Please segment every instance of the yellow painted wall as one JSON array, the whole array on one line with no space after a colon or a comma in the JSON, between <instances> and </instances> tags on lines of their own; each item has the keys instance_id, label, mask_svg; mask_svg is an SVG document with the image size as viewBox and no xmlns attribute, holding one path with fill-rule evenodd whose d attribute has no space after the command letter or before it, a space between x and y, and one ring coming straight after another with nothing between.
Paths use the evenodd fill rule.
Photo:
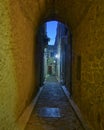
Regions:
<instances>
[{"instance_id":1,"label":"yellow painted wall","mask_svg":"<svg viewBox=\"0 0 104 130\"><path fill-rule=\"evenodd\" d=\"M14 61L13 56L11 50L11 42L10 44L11 36L11 29L9 13L9 4L8 0L3 0L5 1L0 0L0 130L9 130L11 126L11 130L14 126L13 126L16 119L15 116L15 110L17 94L17 84L16 79L15 70L13 66L14 66Z\"/></svg>"},{"instance_id":2,"label":"yellow painted wall","mask_svg":"<svg viewBox=\"0 0 104 130\"><path fill-rule=\"evenodd\" d=\"M10 36L11 38L10 24L10 20L8 7L9 5L8 0L3 0L5 1L0 0L0 130L10 130L10 125L12 130L15 120L15 113L14 113L16 102L17 92L16 94L17 88L16 78L15 75L15 71L13 67L14 59L13 61L13 56L11 51Z\"/></svg>"},{"instance_id":3,"label":"yellow painted wall","mask_svg":"<svg viewBox=\"0 0 104 130\"><path fill-rule=\"evenodd\" d=\"M87 13L74 31L73 34L73 48L75 55L74 53L73 62L73 89L74 99L78 105L85 118L88 122L90 126L91 126L93 130L103 130L104 128L104 81L104 16L104 1L100 0L98 1L94 1L90 7ZM77 57L80 56L81 56L81 80L77 80L77 78L76 76L78 72L77 67Z\"/></svg>"},{"instance_id":4,"label":"yellow painted wall","mask_svg":"<svg viewBox=\"0 0 104 130\"><path fill-rule=\"evenodd\" d=\"M34 27L30 21L25 17L20 7L19 2L14 1L13 0L11 4L10 2L10 9L11 7L10 13L11 23L11 44L14 61L14 66L13 66L15 70L16 77L16 81L18 86L17 91L17 98L18 96L17 103L17 108L16 113L17 115L21 114L21 112L30 101L31 95L30 97L32 90L33 92L34 86L34 79L35 81L34 72L35 74L34 65L34 51L35 47L34 34Z\"/></svg>"},{"instance_id":5,"label":"yellow painted wall","mask_svg":"<svg viewBox=\"0 0 104 130\"><path fill-rule=\"evenodd\" d=\"M35 68L34 62L35 60L35 46L35 35L37 24L37 20L33 25L33 23L25 14L21 8L20 4L18 1L10 0L12 1L4 0L5 1L0 0L0 130L21 130L21 128L18 123L18 121L25 109L30 103L37 90L38 84L39 84L39 80L37 77L38 74Z\"/></svg>"}]
</instances>

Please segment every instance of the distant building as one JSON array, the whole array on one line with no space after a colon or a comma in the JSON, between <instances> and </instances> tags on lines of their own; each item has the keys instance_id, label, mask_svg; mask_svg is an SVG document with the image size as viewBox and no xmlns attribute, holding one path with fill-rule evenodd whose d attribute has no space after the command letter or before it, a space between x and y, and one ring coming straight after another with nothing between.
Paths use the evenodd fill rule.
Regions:
<instances>
[{"instance_id":1,"label":"distant building","mask_svg":"<svg viewBox=\"0 0 104 130\"><path fill-rule=\"evenodd\" d=\"M70 35L67 26L59 22L58 21L57 28L55 42L55 44L53 45L48 45L49 39L47 36L46 28L46 24L42 25L40 29L39 42L40 42L39 47L41 60L40 63L40 68L41 74L40 72L41 83L43 83L48 76L52 75L56 76L57 80L63 84L67 85L70 84L71 84L71 46Z\"/></svg>"},{"instance_id":2,"label":"distant building","mask_svg":"<svg viewBox=\"0 0 104 130\"><path fill-rule=\"evenodd\" d=\"M48 71L48 75L56 75L56 70L55 72L56 67L56 63L55 54L55 46L53 45L48 45L47 48L47 63Z\"/></svg>"},{"instance_id":3,"label":"distant building","mask_svg":"<svg viewBox=\"0 0 104 130\"><path fill-rule=\"evenodd\" d=\"M39 52L39 56L40 58L38 59L42 59L40 61L40 81L42 85L45 79L45 77L47 73L47 57L46 59L47 55L46 57L46 51L45 53L48 44L49 38L48 39L47 35L46 29L47 30L46 26L47 28L46 24L46 23L42 25L42 27L41 25L38 33L38 42L39 42L38 46Z\"/></svg>"},{"instance_id":4,"label":"distant building","mask_svg":"<svg viewBox=\"0 0 104 130\"><path fill-rule=\"evenodd\" d=\"M56 71L57 69L56 73L57 71L57 78L59 82L61 82L65 83L66 69L65 71L66 67L66 47L68 43L68 28L63 24L59 22L58 21L57 32L55 43L56 53L57 58L56 56L57 60L57 66Z\"/></svg>"},{"instance_id":5,"label":"distant building","mask_svg":"<svg viewBox=\"0 0 104 130\"><path fill-rule=\"evenodd\" d=\"M48 45L49 40L50 40L47 36L47 34L46 29L47 31L46 26L46 22L45 24L41 26L39 32L39 38L40 48L41 52L40 50L41 55L40 53L41 58L40 65L41 70L41 74L40 78L41 76L41 81L44 82L44 81L47 77L47 76L51 75L55 75L55 66L56 68L55 62L56 64L55 59L55 50L54 45Z\"/></svg>"}]
</instances>

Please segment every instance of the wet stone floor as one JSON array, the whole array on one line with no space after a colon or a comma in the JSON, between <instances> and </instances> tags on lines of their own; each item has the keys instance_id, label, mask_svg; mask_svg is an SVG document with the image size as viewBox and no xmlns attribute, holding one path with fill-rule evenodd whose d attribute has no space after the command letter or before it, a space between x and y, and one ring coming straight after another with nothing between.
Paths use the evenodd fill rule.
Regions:
<instances>
[{"instance_id":1,"label":"wet stone floor","mask_svg":"<svg viewBox=\"0 0 104 130\"><path fill-rule=\"evenodd\" d=\"M60 85L56 80L52 80L52 82L49 78L48 82L46 81L45 85L42 87L44 87L37 102L36 106L35 106L33 111L28 122L26 127L25 130L84 130L82 126L76 116L76 115L73 110L69 102L62 89Z\"/></svg>"}]
</instances>

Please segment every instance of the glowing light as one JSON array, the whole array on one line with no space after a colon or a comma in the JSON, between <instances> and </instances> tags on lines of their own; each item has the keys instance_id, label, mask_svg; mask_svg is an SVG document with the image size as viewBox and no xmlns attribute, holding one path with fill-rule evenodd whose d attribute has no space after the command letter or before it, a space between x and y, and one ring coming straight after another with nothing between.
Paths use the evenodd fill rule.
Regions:
<instances>
[{"instance_id":1,"label":"glowing light","mask_svg":"<svg viewBox=\"0 0 104 130\"><path fill-rule=\"evenodd\" d=\"M58 59L61 57L59 56L61 55L57 54L54 56Z\"/></svg>"}]
</instances>

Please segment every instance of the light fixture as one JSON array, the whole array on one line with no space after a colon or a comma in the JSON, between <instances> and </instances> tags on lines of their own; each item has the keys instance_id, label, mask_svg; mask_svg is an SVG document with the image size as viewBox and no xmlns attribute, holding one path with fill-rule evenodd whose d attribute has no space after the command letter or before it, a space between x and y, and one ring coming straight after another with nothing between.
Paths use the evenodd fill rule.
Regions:
<instances>
[{"instance_id":1,"label":"light fixture","mask_svg":"<svg viewBox=\"0 0 104 130\"><path fill-rule=\"evenodd\" d=\"M59 56L61 55L57 54L54 56L58 59L61 57Z\"/></svg>"}]
</instances>

